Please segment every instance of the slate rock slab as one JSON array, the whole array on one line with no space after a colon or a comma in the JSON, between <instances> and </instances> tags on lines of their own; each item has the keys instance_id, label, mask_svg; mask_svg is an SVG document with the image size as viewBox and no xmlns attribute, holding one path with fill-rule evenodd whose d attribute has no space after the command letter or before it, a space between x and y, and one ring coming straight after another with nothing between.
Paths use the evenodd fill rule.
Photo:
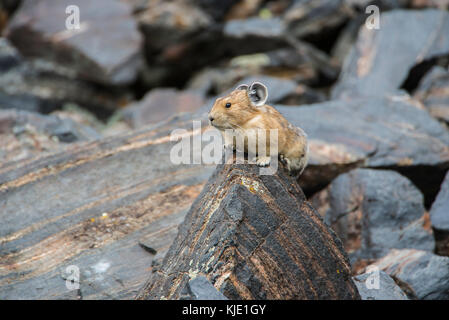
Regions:
<instances>
[{"instance_id":1,"label":"slate rock slab","mask_svg":"<svg viewBox=\"0 0 449 320\"><path fill-rule=\"evenodd\" d=\"M362 25L360 29L357 41L344 63L339 80L331 93L334 98L366 95L373 96L380 96L393 93L398 90L406 79L412 67L428 59L449 54L449 15L447 11L432 9L424 10L395 10L382 13L380 17L380 29L369 29Z\"/></svg>"},{"instance_id":2,"label":"slate rock slab","mask_svg":"<svg viewBox=\"0 0 449 320\"><path fill-rule=\"evenodd\" d=\"M388 255L373 264L391 276L410 298L416 298L426 300L447 300L449 297L449 257L441 257L429 252L412 249L403 249L401 250L393 249Z\"/></svg>"},{"instance_id":3,"label":"slate rock slab","mask_svg":"<svg viewBox=\"0 0 449 320\"><path fill-rule=\"evenodd\" d=\"M393 171L366 169L355 169L336 178L328 187L329 197L329 208L326 213L325 220L342 240L345 248L349 255L353 269L361 265L366 265L366 261L372 261L385 255L393 248L410 248L433 251L435 244L431 228L425 215L422 194L408 179Z\"/></svg>"},{"instance_id":4,"label":"slate rock slab","mask_svg":"<svg viewBox=\"0 0 449 320\"><path fill-rule=\"evenodd\" d=\"M449 123L449 71L443 67L435 66L422 80L418 88L414 94L414 96L424 104L429 111L431 115L440 120Z\"/></svg>"},{"instance_id":5,"label":"slate rock slab","mask_svg":"<svg viewBox=\"0 0 449 320\"><path fill-rule=\"evenodd\" d=\"M407 296L391 277L383 271L378 271L378 269L375 271L366 273L353 277L354 282L357 287L360 294L362 300L409 300ZM370 279L373 277L378 277L378 280L373 280ZM373 287L373 285L378 285L378 287ZM378 283L374 282L378 281Z\"/></svg>"},{"instance_id":6,"label":"slate rock slab","mask_svg":"<svg viewBox=\"0 0 449 320\"><path fill-rule=\"evenodd\" d=\"M173 129L184 128L189 139L201 132L192 129L192 115L176 117L143 130L72 146L60 153L14 162L0 163L0 295L0 299L127 299L133 298L148 276L155 256L142 248L138 243L145 243L163 256L177 233L177 227L182 221L190 205L198 195L213 169L204 165L175 165L170 159L170 150L177 142L169 140ZM68 290L65 281L67 266L78 266L80 273L80 290Z\"/></svg>"},{"instance_id":7,"label":"slate rock slab","mask_svg":"<svg viewBox=\"0 0 449 320\"><path fill-rule=\"evenodd\" d=\"M29 61L21 55L13 45L6 38L0 38L0 109L16 109L46 113L63 107L65 103L74 103L93 110L100 115L115 109L122 103L128 99L129 94L123 89L116 88L112 90L102 86L95 86L88 82L76 79L76 74L71 70L51 62L40 59Z\"/></svg>"},{"instance_id":8,"label":"slate rock slab","mask_svg":"<svg viewBox=\"0 0 449 320\"><path fill-rule=\"evenodd\" d=\"M154 89L147 93L142 100L129 105L121 111L124 120L133 128L139 128L148 124L153 124L164 120L182 112L194 112L204 105L205 101L202 95L194 91L185 90L183 91L170 88L157 88L159 89Z\"/></svg>"},{"instance_id":9,"label":"slate rock slab","mask_svg":"<svg viewBox=\"0 0 449 320\"><path fill-rule=\"evenodd\" d=\"M299 107L285 106L275 106L293 124L302 127L309 136L310 146L310 158L309 165L300 179L301 185L306 189L324 187L339 174L356 167L387 168L397 170L415 183L425 195L426 199L434 199L438 191L438 187L446 171L449 167L449 133L440 123L408 96L404 95L379 98L356 98L335 100L318 104L308 105Z\"/></svg>"},{"instance_id":10,"label":"slate rock slab","mask_svg":"<svg viewBox=\"0 0 449 320\"><path fill-rule=\"evenodd\" d=\"M198 276L205 276L227 299L360 299L357 290L350 276L350 267L340 241L306 200L296 181L280 167L274 175L259 175L259 166L247 164L220 164L197 199L192 205L159 269L154 272L136 297L140 299L180 299L189 281Z\"/></svg>"},{"instance_id":11,"label":"slate rock slab","mask_svg":"<svg viewBox=\"0 0 449 320\"><path fill-rule=\"evenodd\" d=\"M100 1L79 0L75 3L78 7L80 12L80 28L71 30L66 28L66 20L69 16L66 12L67 7L75 4L70 0L53 1L49 0L24 0L8 25L5 34L24 56L44 58L58 63L75 71L80 79L86 79L105 84L120 85L128 84L134 80L141 65L140 53L142 38L137 28L137 24L132 17L130 6L120 1L98 0Z\"/></svg>"},{"instance_id":12,"label":"slate rock slab","mask_svg":"<svg viewBox=\"0 0 449 320\"><path fill-rule=\"evenodd\" d=\"M449 256L449 171L445 177L438 194L430 210L430 217L433 229L434 227L437 243L437 253L443 255Z\"/></svg>"}]
</instances>

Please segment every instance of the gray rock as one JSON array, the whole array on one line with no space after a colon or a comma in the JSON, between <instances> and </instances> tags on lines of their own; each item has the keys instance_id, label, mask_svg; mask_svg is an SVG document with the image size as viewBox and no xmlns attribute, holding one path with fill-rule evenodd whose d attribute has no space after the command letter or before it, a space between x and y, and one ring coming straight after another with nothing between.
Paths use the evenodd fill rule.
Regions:
<instances>
[{"instance_id":1,"label":"gray rock","mask_svg":"<svg viewBox=\"0 0 449 320\"><path fill-rule=\"evenodd\" d=\"M44 156L53 152L65 150L71 142L90 141L100 138L100 134L90 127L73 121L69 119L65 119L52 115L43 115L31 112L20 110L0 110L0 162L5 163L20 160L34 156Z\"/></svg>"},{"instance_id":2,"label":"gray rock","mask_svg":"<svg viewBox=\"0 0 449 320\"><path fill-rule=\"evenodd\" d=\"M432 226L437 229L449 232L449 171L446 175L444 180L440 188L440 192L438 193L437 197L432 205L430 212L430 215Z\"/></svg>"},{"instance_id":3,"label":"gray rock","mask_svg":"<svg viewBox=\"0 0 449 320\"><path fill-rule=\"evenodd\" d=\"M329 208L326 213L325 220L336 232L342 241L351 260L351 264L356 268L364 261L370 261L384 256L393 248L412 248L430 251L434 250L435 244L431 229L423 227L425 223L423 197L421 193L408 179L393 171L366 169L355 169L336 178L329 186Z\"/></svg>"},{"instance_id":4,"label":"gray rock","mask_svg":"<svg viewBox=\"0 0 449 320\"><path fill-rule=\"evenodd\" d=\"M171 88L160 88L151 90L141 101L132 104L128 106L121 111L123 118L131 127L138 128L148 124L156 123L169 118L173 117L182 112L194 112L204 105L204 97L196 92L192 91L182 91Z\"/></svg>"},{"instance_id":5,"label":"gray rock","mask_svg":"<svg viewBox=\"0 0 449 320\"><path fill-rule=\"evenodd\" d=\"M407 296L388 274L383 271L372 271L374 272L369 272L353 277L353 281L357 287L362 300L408 300ZM378 277L378 288L367 285L366 281L370 282L372 277Z\"/></svg>"},{"instance_id":6,"label":"gray rock","mask_svg":"<svg viewBox=\"0 0 449 320\"><path fill-rule=\"evenodd\" d=\"M433 57L449 54L449 12L432 9L418 11L406 10L395 10L381 14L380 29L369 29L362 25L357 42L345 60L339 81L333 90L332 95L335 98L344 96L365 95L377 96L396 92L407 77L411 68L415 65Z\"/></svg>"},{"instance_id":7,"label":"gray rock","mask_svg":"<svg viewBox=\"0 0 449 320\"><path fill-rule=\"evenodd\" d=\"M241 39L246 37L250 37L252 36L260 38L278 38L283 37L284 32L285 28L283 23L281 19L277 18L269 19L264 19L256 17L246 19L238 20L232 20L226 23L224 27L224 35L228 37Z\"/></svg>"},{"instance_id":8,"label":"gray rock","mask_svg":"<svg viewBox=\"0 0 449 320\"><path fill-rule=\"evenodd\" d=\"M6 38L0 38L0 70L2 73L0 79L0 109L8 109L10 108L47 113L62 107L66 102L72 102L93 109L99 113L114 110L120 102L127 99L127 95L126 91L116 88L112 89L100 86L94 86L90 83L76 79L73 72L64 67L61 67L53 63L37 59L30 61L24 59L11 44Z\"/></svg>"},{"instance_id":9,"label":"gray rock","mask_svg":"<svg viewBox=\"0 0 449 320\"><path fill-rule=\"evenodd\" d=\"M432 226L434 229L436 241L436 253L442 255L449 256L449 171L445 177L443 182L441 185L440 190L430 210L430 218Z\"/></svg>"},{"instance_id":10,"label":"gray rock","mask_svg":"<svg viewBox=\"0 0 449 320\"><path fill-rule=\"evenodd\" d=\"M285 38L285 27L283 21L278 18L264 19L256 17L239 20L231 20L225 23L223 30L223 37L224 37L222 45L225 49L235 55L259 52L268 51L288 46L288 43Z\"/></svg>"},{"instance_id":11,"label":"gray rock","mask_svg":"<svg viewBox=\"0 0 449 320\"><path fill-rule=\"evenodd\" d=\"M120 1L99 0L94 2L87 0L77 0L76 4L80 10L80 29L70 30L66 28L66 20L69 16L66 12L67 6L75 4L70 0L53 1L49 0L24 0L8 25L5 34L24 56L31 57L40 57L60 64L74 71L79 78L107 84L121 85L130 83L135 79L141 64L140 53L142 39L132 15L130 6Z\"/></svg>"},{"instance_id":12,"label":"gray rock","mask_svg":"<svg viewBox=\"0 0 449 320\"><path fill-rule=\"evenodd\" d=\"M372 265L378 267L396 280L410 298L415 298L427 300L445 300L449 299L449 257L438 256L429 252L411 249L405 249L399 250L393 249L389 254Z\"/></svg>"},{"instance_id":13,"label":"gray rock","mask_svg":"<svg viewBox=\"0 0 449 320\"><path fill-rule=\"evenodd\" d=\"M214 287L205 276L200 275L193 279L188 282L187 286L192 298L195 300L229 300L225 296Z\"/></svg>"},{"instance_id":14,"label":"gray rock","mask_svg":"<svg viewBox=\"0 0 449 320\"><path fill-rule=\"evenodd\" d=\"M440 120L449 123L449 71L445 68L436 65L422 80L414 95L418 99L424 104L429 111L431 115Z\"/></svg>"},{"instance_id":15,"label":"gray rock","mask_svg":"<svg viewBox=\"0 0 449 320\"><path fill-rule=\"evenodd\" d=\"M449 132L436 120L407 96L395 96L383 98L356 98L337 100L313 105L297 107L285 106L277 106L278 110L293 124L302 127L309 136L311 154L309 164L300 179L300 184L307 189L323 187L331 181L339 174L355 167L392 168L404 174L416 184L428 199L433 199L439 190L435 183L442 180L443 175L449 166Z\"/></svg>"}]
</instances>

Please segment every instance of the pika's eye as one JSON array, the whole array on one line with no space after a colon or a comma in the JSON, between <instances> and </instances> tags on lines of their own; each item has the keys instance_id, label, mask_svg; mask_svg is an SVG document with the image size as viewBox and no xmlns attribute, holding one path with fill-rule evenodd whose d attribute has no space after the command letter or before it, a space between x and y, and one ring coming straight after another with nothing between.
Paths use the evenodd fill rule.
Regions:
<instances>
[{"instance_id":1,"label":"pika's eye","mask_svg":"<svg viewBox=\"0 0 449 320\"><path fill-rule=\"evenodd\" d=\"M226 103L225 107L228 108L232 107L231 106L231 103Z\"/></svg>"}]
</instances>

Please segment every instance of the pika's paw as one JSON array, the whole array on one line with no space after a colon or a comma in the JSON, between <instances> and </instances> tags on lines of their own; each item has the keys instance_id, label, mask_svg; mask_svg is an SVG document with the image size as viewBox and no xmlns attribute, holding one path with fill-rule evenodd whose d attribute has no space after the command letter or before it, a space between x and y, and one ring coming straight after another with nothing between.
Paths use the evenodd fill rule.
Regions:
<instances>
[{"instance_id":1,"label":"pika's paw","mask_svg":"<svg viewBox=\"0 0 449 320\"><path fill-rule=\"evenodd\" d=\"M255 160L256 164L261 167L264 167L269 165L271 160L271 158L269 157L258 157L260 158L256 158L252 159Z\"/></svg>"}]
</instances>

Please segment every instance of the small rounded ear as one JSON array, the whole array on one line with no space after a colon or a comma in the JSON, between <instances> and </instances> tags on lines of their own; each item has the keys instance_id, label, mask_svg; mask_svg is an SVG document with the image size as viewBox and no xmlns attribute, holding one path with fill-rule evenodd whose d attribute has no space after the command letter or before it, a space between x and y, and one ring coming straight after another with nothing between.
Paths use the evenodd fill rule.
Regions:
<instances>
[{"instance_id":1,"label":"small rounded ear","mask_svg":"<svg viewBox=\"0 0 449 320\"><path fill-rule=\"evenodd\" d=\"M242 84L238 86L235 90L248 90L249 86L245 84Z\"/></svg>"},{"instance_id":2,"label":"small rounded ear","mask_svg":"<svg viewBox=\"0 0 449 320\"><path fill-rule=\"evenodd\" d=\"M267 87L263 84L259 82L255 82L249 87L248 91L248 95L251 102L256 107L264 105L266 103L268 96L268 92Z\"/></svg>"}]
</instances>

